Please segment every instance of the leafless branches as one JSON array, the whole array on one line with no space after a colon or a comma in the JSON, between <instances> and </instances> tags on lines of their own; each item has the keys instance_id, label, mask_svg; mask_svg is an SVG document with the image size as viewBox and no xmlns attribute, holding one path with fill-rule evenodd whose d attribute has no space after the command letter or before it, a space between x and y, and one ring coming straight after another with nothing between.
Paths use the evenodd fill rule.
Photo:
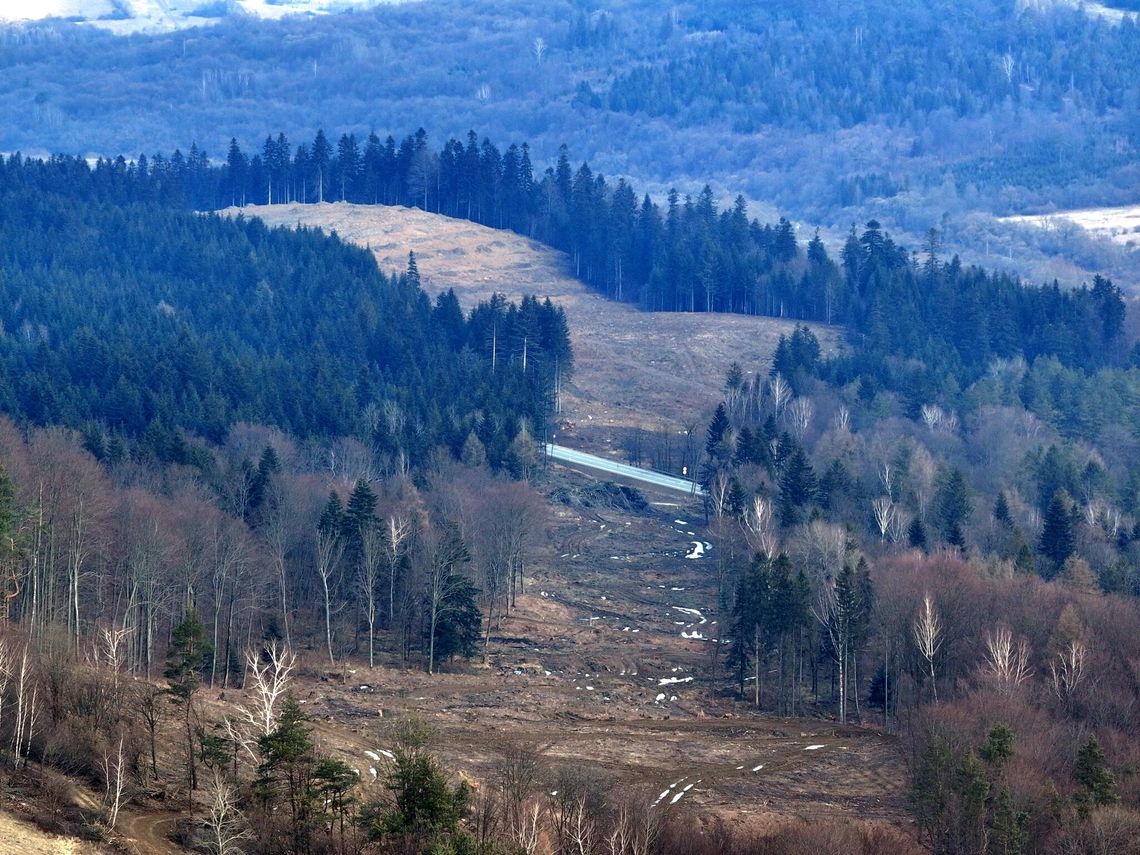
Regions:
<instances>
[{"instance_id":1,"label":"leafless branches","mask_svg":"<svg viewBox=\"0 0 1140 855\"><path fill-rule=\"evenodd\" d=\"M889 496L880 496L872 501L872 510L879 533L881 541L885 542L889 535L893 536L895 529L895 524L898 517L898 509Z\"/></svg>"},{"instance_id":2,"label":"leafless branches","mask_svg":"<svg viewBox=\"0 0 1140 855\"><path fill-rule=\"evenodd\" d=\"M934 660L942 644L944 629L941 619L936 609L931 595L927 592L924 596L922 604L913 625L913 633L919 653L927 661L930 675L934 700L937 702L937 690L934 664Z\"/></svg>"},{"instance_id":3,"label":"leafless branches","mask_svg":"<svg viewBox=\"0 0 1140 855\"><path fill-rule=\"evenodd\" d=\"M1050 662L1050 670L1051 684L1054 694L1065 704L1071 703L1082 683L1087 662L1087 646L1078 639L1071 639L1063 649L1056 654Z\"/></svg>"},{"instance_id":4,"label":"leafless branches","mask_svg":"<svg viewBox=\"0 0 1140 855\"><path fill-rule=\"evenodd\" d=\"M746 507L741 520L741 525L750 549L763 555L770 560L774 559L778 550L778 541L774 521L774 507L771 501L761 496L755 496L750 504Z\"/></svg>"},{"instance_id":5,"label":"leafless branches","mask_svg":"<svg viewBox=\"0 0 1140 855\"><path fill-rule=\"evenodd\" d=\"M238 718L236 722L226 718L226 728L229 736L256 760L256 741L273 731L277 726L278 709L287 691L296 661L295 654L286 646L274 641L263 651L250 650L246 652L247 676L246 688L254 693L250 705L237 704Z\"/></svg>"},{"instance_id":6,"label":"leafless branches","mask_svg":"<svg viewBox=\"0 0 1140 855\"><path fill-rule=\"evenodd\" d=\"M800 397L792 401L788 408L789 415L794 433L798 441L802 441L810 424L814 411L814 407L810 399L805 397Z\"/></svg>"},{"instance_id":7,"label":"leafless branches","mask_svg":"<svg viewBox=\"0 0 1140 855\"><path fill-rule=\"evenodd\" d=\"M122 803L125 788L126 776L126 765L124 755L124 737L120 735L117 750L113 752L108 748L104 752L101 764L105 782L104 803L107 810L107 822L110 829L115 828Z\"/></svg>"},{"instance_id":8,"label":"leafless branches","mask_svg":"<svg viewBox=\"0 0 1140 855\"><path fill-rule=\"evenodd\" d=\"M1029 664L1029 653L1028 642L1023 638L1015 643L1011 629L1005 627L1000 627L995 631L986 635L986 656L983 666L983 671L994 683L1002 693L1009 694L1028 680L1032 673Z\"/></svg>"},{"instance_id":9,"label":"leafless branches","mask_svg":"<svg viewBox=\"0 0 1140 855\"><path fill-rule=\"evenodd\" d=\"M208 802L206 810L200 822L204 849L212 855L241 855L245 851L240 844L251 837L251 833L246 827L244 819L238 807L237 793L234 787L218 769L214 773L206 787Z\"/></svg>"}]
</instances>

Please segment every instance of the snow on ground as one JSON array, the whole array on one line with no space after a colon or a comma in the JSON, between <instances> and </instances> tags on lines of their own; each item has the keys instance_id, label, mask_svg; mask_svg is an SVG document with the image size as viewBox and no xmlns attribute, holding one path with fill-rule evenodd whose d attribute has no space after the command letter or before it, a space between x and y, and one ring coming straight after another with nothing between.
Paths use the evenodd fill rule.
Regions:
<instances>
[{"instance_id":1,"label":"snow on ground","mask_svg":"<svg viewBox=\"0 0 1140 855\"><path fill-rule=\"evenodd\" d=\"M707 620L703 615L699 609L673 606L673 609L684 614L690 615L698 619L701 626L708 622Z\"/></svg>"},{"instance_id":2,"label":"snow on ground","mask_svg":"<svg viewBox=\"0 0 1140 855\"><path fill-rule=\"evenodd\" d=\"M711 544L707 542L691 541L693 548L685 556L686 559L698 559L703 557L706 551L711 550Z\"/></svg>"},{"instance_id":3,"label":"snow on ground","mask_svg":"<svg viewBox=\"0 0 1140 855\"><path fill-rule=\"evenodd\" d=\"M1126 206L1066 210L1044 215L1013 216L1000 218L1002 222L1031 225L1051 232L1067 225L1075 225L1098 237L1106 238L1121 246L1140 249L1140 205Z\"/></svg>"},{"instance_id":4,"label":"snow on ground","mask_svg":"<svg viewBox=\"0 0 1140 855\"><path fill-rule=\"evenodd\" d=\"M812 751L824 748L825 746L821 744L814 745L809 745L804 748L805 751Z\"/></svg>"},{"instance_id":5,"label":"snow on ground","mask_svg":"<svg viewBox=\"0 0 1140 855\"><path fill-rule=\"evenodd\" d=\"M678 677L658 678L658 685L661 686L692 682L694 678L691 676L682 678Z\"/></svg>"},{"instance_id":6,"label":"snow on ground","mask_svg":"<svg viewBox=\"0 0 1140 855\"><path fill-rule=\"evenodd\" d=\"M664 800L671 795L670 804L675 804L697 784L701 783L702 778L690 783L681 789L677 789L686 778L682 778L670 785L663 791L658 796L654 802L650 805L651 808L656 807Z\"/></svg>"}]
</instances>

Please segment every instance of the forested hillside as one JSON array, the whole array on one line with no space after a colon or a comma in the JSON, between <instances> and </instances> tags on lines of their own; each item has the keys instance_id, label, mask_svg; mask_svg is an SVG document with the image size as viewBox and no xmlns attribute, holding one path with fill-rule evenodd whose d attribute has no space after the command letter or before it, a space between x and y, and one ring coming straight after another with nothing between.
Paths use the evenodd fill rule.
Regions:
<instances>
[{"instance_id":1,"label":"forested hillside","mask_svg":"<svg viewBox=\"0 0 1140 855\"><path fill-rule=\"evenodd\" d=\"M84 150L104 155L197 145L220 158L231 136L254 141L267 125L307 139L322 125L332 137L370 126L382 137L419 124L456 137L475 126L496 139L530 139L537 159L552 160L564 141L596 169L695 192L707 180L719 196L738 193L779 206L790 217L840 229L873 217L916 242L933 225L953 247L969 246L988 264L1028 265L1038 246L1084 265L1135 277L1135 260L1072 235L1023 234L972 216L974 212L1010 213L1136 202L1137 28L1131 17L1118 24L1064 3L1027 4L990 0L910 6L878 2L846 10L807 1L747 8L732 4L680 3L666 11L644 0L531 7L504 0L490 4L427 2L304 21L258 22L235 16L207 29L128 39L56 23L5 29L0 103L15 120L0 132L2 149ZM177 91L179 109L164 108Z\"/></svg>"},{"instance_id":2,"label":"forested hillside","mask_svg":"<svg viewBox=\"0 0 1140 855\"><path fill-rule=\"evenodd\" d=\"M549 302L491 300L464 316L453 293L428 302L413 257L401 276L383 276L365 251L313 230L271 230L254 221L186 210L238 202L340 198L414 204L533 235L567 251L570 266L605 294L653 309L729 309L830 320L848 326L848 348L830 360L805 326L780 342L768 366L731 366L702 460L709 571L694 575L723 638L686 627L680 636L701 675L655 677L659 686L689 685L732 716L778 714L880 727L887 749L910 757L911 810L924 842L940 852L1077 850L1093 838L1135 829L1135 713L1140 474L1135 436L1140 369L1131 365L1121 295L1106 278L1069 293L946 261L935 238L918 254L906 252L873 220L833 260L820 241L801 244L787 221L764 227L740 204L722 213L709 195L660 206L561 158L539 177L524 148L451 140L436 154L423 133L402 140L291 145L278 135L251 158L235 143L226 166L212 166L198 150L126 161L7 157L0 172L1 405L15 421L0 421L0 569L6 628L0 636L0 725L6 768L54 767L104 788L103 822L148 791L171 792L183 813L210 816L182 827L183 840L259 828L258 841L230 841L255 852L374 847L380 852L427 852L444 845L485 853L514 852L521 808L567 851L575 822L614 837L642 822L641 853L757 850L743 829L695 840L680 819L561 775L526 752L530 783L511 797L505 777L489 777L477 812L463 783L452 785L413 729L399 734L384 780L373 783L314 741L312 714L286 697L297 652L329 718L319 732L329 739L346 713L320 684L355 667L446 670L452 661L512 648L549 658L565 634L585 632L587 692L603 666L615 690L627 680L637 716L666 713L638 675L614 677L597 616L557 617L573 600L524 591L523 580L566 571L564 586L590 610L635 608L677 571L655 542L634 563L587 552L585 530L625 540L635 520L675 520L630 491L579 490L547 480L538 451L554 390L573 365L563 313ZM817 821L766 841L780 854L820 833L844 833L848 850L874 853L874 834ZM561 554L545 543L547 520L568 521L579 502L584 513ZM425 827L408 816L421 779L439 820ZM594 504L607 495L634 509L619 528ZM668 603L667 633L645 643L676 644L675 616L700 611ZM628 572L638 601L621 607L611 595ZM614 627L624 661L641 640ZM612 724L611 694L591 708ZM572 801L537 795L568 786ZM202 808L219 798L229 820ZM629 456L660 439L642 435ZM546 617L512 623L527 608Z\"/></svg>"},{"instance_id":3,"label":"forested hillside","mask_svg":"<svg viewBox=\"0 0 1140 855\"><path fill-rule=\"evenodd\" d=\"M438 444L458 454L469 433L479 431L497 466L525 420L532 434L541 435L558 373L569 374L572 366L565 320L555 307L529 299L520 306L494 301L465 318L452 295L442 295L433 307L419 288L413 261L406 275L386 277L367 253L316 232L270 231L259 223L198 216L145 201L150 185L136 174L117 173L107 186L81 162L63 159L49 164L9 160L0 177L0 230L5 248L0 264L4 293L1 407L15 418L84 430L97 454L123 453L118 440L138 441L161 460L191 461L186 435L219 443L238 420L273 425L296 438L360 436L390 455L421 463Z\"/></svg>"},{"instance_id":4,"label":"forested hillside","mask_svg":"<svg viewBox=\"0 0 1140 855\"><path fill-rule=\"evenodd\" d=\"M860 235L853 228L836 262L817 235L804 248L786 218L773 225L750 219L742 196L730 210L719 211L708 185L696 199L670 192L665 210L621 179L611 184L583 163L575 170L564 147L556 163L541 175L531 162L527 143L501 148L470 131L465 145L453 137L436 153L423 129L399 143L370 134L363 144L352 134L342 135L334 148L323 132L293 149L285 134L267 135L261 152L250 156L232 139L225 167L213 167L195 146L187 159L179 151L133 162L100 160L94 167L64 158L22 168L18 159L10 161L15 180L36 185L42 172L70 174L84 193L105 192L123 202L144 199L201 209L251 203L344 201L410 205L533 236L568 253L574 274L613 299L635 302L646 310L739 312L841 324L847 328L855 355L840 371L903 393L913 415L923 403L953 404L953 392L977 380L994 359L1055 357L1066 367L1087 371L1128 362L1122 296L1112 282L1096 275L1091 286L1063 292L1058 286L1030 287L1010 276L940 262L940 234L929 231L922 257L901 247L872 219Z\"/></svg>"}]
</instances>

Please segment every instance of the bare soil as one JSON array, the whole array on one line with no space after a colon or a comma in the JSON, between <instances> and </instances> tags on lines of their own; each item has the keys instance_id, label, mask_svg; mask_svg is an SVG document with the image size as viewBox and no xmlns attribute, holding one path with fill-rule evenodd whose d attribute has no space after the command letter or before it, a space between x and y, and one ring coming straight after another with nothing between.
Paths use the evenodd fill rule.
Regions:
<instances>
[{"instance_id":1,"label":"bare soil","mask_svg":"<svg viewBox=\"0 0 1140 855\"><path fill-rule=\"evenodd\" d=\"M506 749L522 744L540 748L552 767L581 766L606 780L611 793L630 794L664 810L684 810L703 821L715 816L758 830L801 819L874 823L895 830L899 852L909 851L914 832L906 811L903 762L895 739L868 724L842 726L823 717L791 718L761 715L732 692L719 640L729 618L717 608L714 547L693 559L693 543L707 540L698 503L664 491L644 493L650 505L639 512L607 506L584 507L552 500L549 530L510 617L494 626L486 662L452 663L434 677L391 661L371 671L359 656L330 669L317 638L303 656L298 696L313 722L322 750L337 755L359 771L371 795L380 797L395 723L410 715L427 720L439 733L434 747L448 769L477 785L490 780ZM543 488L577 496L593 482L587 474L551 469ZM216 716L241 696L232 690L209 696Z\"/></svg>"},{"instance_id":2,"label":"bare soil","mask_svg":"<svg viewBox=\"0 0 1140 855\"><path fill-rule=\"evenodd\" d=\"M497 292L516 300L527 293L550 299L565 310L570 329L575 360L574 378L563 397L563 420L577 427L576 447L600 452L617 441L615 428L641 428L681 432L696 422L702 427L721 398L725 374L731 362L766 375L779 337L793 332L794 321L715 313L654 313L605 299L571 276L567 256L523 236L410 208L328 203L317 205L249 206L224 212L258 217L272 225L319 227L372 251L381 269L390 273L405 271L409 252L414 250L424 289L434 295L452 287L467 310ZM826 352L833 352L839 342L839 329L810 324Z\"/></svg>"}]
</instances>

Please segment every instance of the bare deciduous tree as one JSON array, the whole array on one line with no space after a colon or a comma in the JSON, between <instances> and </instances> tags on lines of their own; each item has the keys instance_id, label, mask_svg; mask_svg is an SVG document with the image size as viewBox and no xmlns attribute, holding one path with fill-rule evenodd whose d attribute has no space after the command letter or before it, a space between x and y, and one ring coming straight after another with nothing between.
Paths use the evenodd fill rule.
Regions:
<instances>
[{"instance_id":1,"label":"bare deciduous tree","mask_svg":"<svg viewBox=\"0 0 1140 855\"><path fill-rule=\"evenodd\" d=\"M1071 703L1083 681L1087 657L1087 647L1080 639L1071 639L1065 647L1054 656L1050 663L1050 671L1051 685L1055 695L1065 704Z\"/></svg>"},{"instance_id":2,"label":"bare deciduous tree","mask_svg":"<svg viewBox=\"0 0 1140 855\"><path fill-rule=\"evenodd\" d=\"M798 397L789 405L788 410L794 432L798 441L802 441L810 424L814 411L814 407L810 399L806 397Z\"/></svg>"},{"instance_id":3,"label":"bare deciduous tree","mask_svg":"<svg viewBox=\"0 0 1140 855\"><path fill-rule=\"evenodd\" d=\"M942 423L945 415L943 410L939 406L931 404L924 404L921 408L921 416L922 420L930 431L934 432Z\"/></svg>"},{"instance_id":4,"label":"bare deciduous tree","mask_svg":"<svg viewBox=\"0 0 1140 855\"><path fill-rule=\"evenodd\" d=\"M1029 664L1029 653L1028 642L1023 638L1015 643L1010 628L1000 627L995 631L986 635L986 657L983 666L983 671L1002 693L1009 694L1029 679L1032 674Z\"/></svg>"},{"instance_id":5,"label":"bare deciduous tree","mask_svg":"<svg viewBox=\"0 0 1140 855\"><path fill-rule=\"evenodd\" d=\"M236 705L237 721L225 718L225 728L231 739L249 753L252 760L257 760L257 743L260 738L269 734L277 727L279 706L287 693L297 656L287 647L274 640L263 651L247 650L245 655L247 668L246 689L253 692L252 702Z\"/></svg>"},{"instance_id":6,"label":"bare deciduous tree","mask_svg":"<svg viewBox=\"0 0 1140 855\"><path fill-rule=\"evenodd\" d=\"M107 822L110 829L114 830L122 804L125 790L127 766L124 756L124 737L120 735L116 750L108 746L104 751L101 764L105 782L104 805L107 811Z\"/></svg>"},{"instance_id":7,"label":"bare deciduous tree","mask_svg":"<svg viewBox=\"0 0 1140 855\"><path fill-rule=\"evenodd\" d=\"M773 502L761 496L755 496L746 508L741 520L741 525L750 550L763 554L767 559L773 560L778 550L778 540L775 529Z\"/></svg>"},{"instance_id":8,"label":"bare deciduous tree","mask_svg":"<svg viewBox=\"0 0 1140 855\"><path fill-rule=\"evenodd\" d=\"M244 849L241 844L252 836L238 807L237 789L216 769L206 788L207 808L200 821L203 848L211 855L242 855Z\"/></svg>"},{"instance_id":9,"label":"bare deciduous tree","mask_svg":"<svg viewBox=\"0 0 1140 855\"><path fill-rule=\"evenodd\" d=\"M389 587L388 617L389 627L394 620L397 578L399 574L400 562L407 553L413 529L410 519L399 513L392 513L387 516L384 523L385 536L383 542L384 554L388 569Z\"/></svg>"},{"instance_id":10,"label":"bare deciduous tree","mask_svg":"<svg viewBox=\"0 0 1140 855\"><path fill-rule=\"evenodd\" d=\"M944 630L941 619L936 610L932 596L928 593L924 595L922 604L913 625L913 632L916 644L920 654L927 662L931 679L933 698L937 703L937 693L934 660L942 644Z\"/></svg>"},{"instance_id":11,"label":"bare deciduous tree","mask_svg":"<svg viewBox=\"0 0 1140 855\"><path fill-rule=\"evenodd\" d=\"M893 501L887 496L880 496L872 501L872 511L880 536L881 542L885 542L889 535L893 534L898 515L898 511Z\"/></svg>"},{"instance_id":12,"label":"bare deciduous tree","mask_svg":"<svg viewBox=\"0 0 1140 855\"><path fill-rule=\"evenodd\" d=\"M791 388L785 379L778 373L772 375L768 382L768 394L771 399L775 415L778 420L781 417L785 408L789 402L792 396L792 392Z\"/></svg>"},{"instance_id":13,"label":"bare deciduous tree","mask_svg":"<svg viewBox=\"0 0 1140 855\"><path fill-rule=\"evenodd\" d=\"M542 752L538 747L530 744L511 745L504 754L496 770L496 784L502 795L506 822L511 839L526 855L534 855L541 839L541 820L544 813L542 802L537 798L540 776L543 770Z\"/></svg>"},{"instance_id":14,"label":"bare deciduous tree","mask_svg":"<svg viewBox=\"0 0 1140 855\"><path fill-rule=\"evenodd\" d=\"M834 426L838 431L846 432L850 430L850 409L845 405L840 405L837 409L834 418Z\"/></svg>"},{"instance_id":15,"label":"bare deciduous tree","mask_svg":"<svg viewBox=\"0 0 1140 855\"><path fill-rule=\"evenodd\" d=\"M909 466L910 481L918 507L919 518L925 521L928 507L934 494L937 474L937 466L930 452L922 445L916 443L911 452Z\"/></svg>"},{"instance_id":16,"label":"bare deciduous tree","mask_svg":"<svg viewBox=\"0 0 1140 855\"><path fill-rule=\"evenodd\" d=\"M1012 53L1007 51L999 57L998 62L999 68L1007 83L1011 83L1013 78L1013 73L1015 66L1015 61Z\"/></svg>"},{"instance_id":17,"label":"bare deciduous tree","mask_svg":"<svg viewBox=\"0 0 1140 855\"><path fill-rule=\"evenodd\" d=\"M360 558L357 584L362 600L362 606L368 625L368 652L370 669L374 667L375 627L378 608L378 592L377 587L380 580L380 566L384 556L384 535L374 520L370 520L360 531Z\"/></svg>"},{"instance_id":18,"label":"bare deciduous tree","mask_svg":"<svg viewBox=\"0 0 1140 855\"><path fill-rule=\"evenodd\" d=\"M636 793L629 793L618 800L611 817L609 833L605 836L605 851L610 855L649 855L656 841L662 814L660 810L656 810L648 806L647 800Z\"/></svg>"},{"instance_id":19,"label":"bare deciduous tree","mask_svg":"<svg viewBox=\"0 0 1140 855\"><path fill-rule=\"evenodd\" d=\"M335 665L335 660L332 641L331 621L334 610L332 601L341 568L341 560L345 547L343 539L336 530L318 530L315 543L316 571L322 586L327 651L331 665Z\"/></svg>"}]
</instances>

